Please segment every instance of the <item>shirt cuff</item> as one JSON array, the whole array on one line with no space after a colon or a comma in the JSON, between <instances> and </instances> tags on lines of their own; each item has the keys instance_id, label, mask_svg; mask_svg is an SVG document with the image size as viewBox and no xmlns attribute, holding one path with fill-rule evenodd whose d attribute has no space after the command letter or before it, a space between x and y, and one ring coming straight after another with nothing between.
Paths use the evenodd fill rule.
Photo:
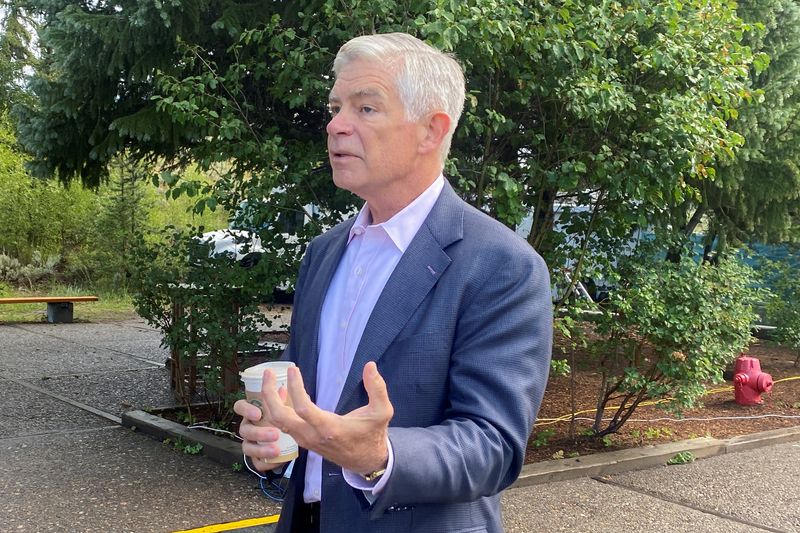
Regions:
<instances>
[{"instance_id":1,"label":"shirt cuff","mask_svg":"<svg viewBox=\"0 0 800 533\"><path fill-rule=\"evenodd\" d=\"M393 469L394 459L393 450L391 442L387 436L388 460L386 470L380 478L372 482L365 480L362 476L355 472L347 469L342 469L344 479L351 487L361 490L370 504L374 503L380 492L386 485L391 475Z\"/></svg>"}]
</instances>

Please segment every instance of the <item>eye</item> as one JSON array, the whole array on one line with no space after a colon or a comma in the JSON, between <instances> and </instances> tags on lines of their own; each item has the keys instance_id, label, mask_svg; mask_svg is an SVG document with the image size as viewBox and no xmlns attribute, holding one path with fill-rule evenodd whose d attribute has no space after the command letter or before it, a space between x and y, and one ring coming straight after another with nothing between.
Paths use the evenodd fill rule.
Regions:
<instances>
[{"instance_id":1,"label":"eye","mask_svg":"<svg viewBox=\"0 0 800 533\"><path fill-rule=\"evenodd\" d=\"M369 114L374 112L376 110L373 107L364 105L365 106L361 106L360 111L365 114Z\"/></svg>"},{"instance_id":2,"label":"eye","mask_svg":"<svg viewBox=\"0 0 800 533\"><path fill-rule=\"evenodd\" d=\"M338 114L341 108L337 105L329 105L328 107L328 111L331 116L334 116Z\"/></svg>"}]
</instances>

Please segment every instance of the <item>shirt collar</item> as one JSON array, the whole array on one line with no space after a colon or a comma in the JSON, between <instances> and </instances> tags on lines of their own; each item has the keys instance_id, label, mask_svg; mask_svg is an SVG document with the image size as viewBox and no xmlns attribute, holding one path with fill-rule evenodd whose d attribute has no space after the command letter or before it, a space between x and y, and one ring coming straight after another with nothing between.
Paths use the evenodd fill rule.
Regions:
<instances>
[{"instance_id":1,"label":"shirt collar","mask_svg":"<svg viewBox=\"0 0 800 533\"><path fill-rule=\"evenodd\" d=\"M404 253L432 209L444 186L444 177L440 174L436 180L421 194L399 212L384 223L373 225L368 204L364 204L350 230L348 244L354 236L362 234L367 227L378 227L383 229L391 239L400 252Z\"/></svg>"}]
</instances>

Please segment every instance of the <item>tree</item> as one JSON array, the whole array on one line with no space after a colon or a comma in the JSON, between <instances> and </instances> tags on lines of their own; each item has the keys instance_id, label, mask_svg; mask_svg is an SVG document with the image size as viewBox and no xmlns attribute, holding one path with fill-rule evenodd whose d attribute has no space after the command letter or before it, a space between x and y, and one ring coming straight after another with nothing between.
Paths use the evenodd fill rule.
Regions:
<instances>
[{"instance_id":1,"label":"tree","mask_svg":"<svg viewBox=\"0 0 800 533\"><path fill-rule=\"evenodd\" d=\"M17 0L5 0L0 3L0 113L7 113L13 103L22 101L28 96L23 88L24 70L35 66L36 60L33 51L33 38L36 28L36 22L24 7L24 2Z\"/></svg>"},{"instance_id":2,"label":"tree","mask_svg":"<svg viewBox=\"0 0 800 533\"><path fill-rule=\"evenodd\" d=\"M246 198L269 198L263 221L314 202L333 216L352 208L353 198L335 191L329 180L322 136L332 53L349 36L372 31L411 31L458 55L470 80L467 107L447 171L468 200L514 226L529 209L535 214L528 242L546 255L559 278L562 267L603 263L608 251L586 262L580 253L625 241L634 225L669 226L664 207L698 195L697 183L712 175L716 158L730 155L741 139L725 122L746 94L745 83L751 56L738 42L745 27L729 1L591 2L540 2L529 6L520 2L487 0L455 3L399 3L391 0L339 9L333 2L316 0L258 5L227 1L184 2L128 1L79 4L39 0L46 21L40 39L49 50L45 68L32 84L40 105L22 111L22 140L34 154L40 173L55 172L65 180L79 174L88 185L96 186L110 157L126 147L134 158L163 157L177 169L196 161L205 169L217 169L222 177L217 188L203 188L170 175L165 179L179 191L200 193L199 209L220 204L231 209ZM552 228L558 207L565 204L589 207L580 213L566 208L559 217L574 241L568 245Z\"/></svg>"},{"instance_id":3,"label":"tree","mask_svg":"<svg viewBox=\"0 0 800 533\"><path fill-rule=\"evenodd\" d=\"M740 40L750 27L738 18L732 0L576 1L467 0L462 2L381 0L343 5L332 0L259 3L224 1L114 0L100 4L38 0L45 22L40 37L47 50L41 71L31 84L39 102L21 109L21 136L43 174L56 173L63 181L79 177L94 187L104 178L106 163L123 150L135 159L158 160L163 169L158 178L174 195L197 197L196 210L224 208L234 214L246 199L255 207L246 214L268 248L269 280L284 279L293 272L304 242L356 206L355 198L332 187L323 136L333 53L348 37L369 32L408 31L458 56L469 80L466 108L445 172L467 200L513 227L530 211L534 214L528 241L545 256L557 282L570 288L588 269L614 276L614 261L636 227L652 227L660 240L670 236L681 207L697 199L719 160L731 158L743 139L728 123L749 93L747 79L753 56ZM281 214L300 212L310 203L320 208L299 231L299 247L288 247L277 226ZM180 172L194 163L217 177L215 183L201 183ZM249 274L239 272L235 282L214 274L215 283L239 286ZM163 257L153 256L150 264L172 264ZM178 237L191 240L192 230Z\"/></svg>"},{"instance_id":4,"label":"tree","mask_svg":"<svg viewBox=\"0 0 800 533\"><path fill-rule=\"evenodd\" d=\"M711 225L711 237L717 236L717 249L724 249L726 243L796 241L800 239L800 128L800 13L800 5L791 0L749 0L739 2L739 12L745 21L763 26L763 31L749 33L744 42L754 50L769 57L769 66L751 70L749 83L753 92L760 95L738 109L738 119L731 125L746 141L736 158L719 168L716 180L705 184L700 209L707 210Z\"/></svg>"},{"instance_id":5,"label":"tree","mask_svg":"<svg viewBox=\"0 0 800 533\"><path fill-rule=\"evenodd\" d=\"M111 169L108 183L97 191L97 208L86 230L86 240L72 256L71 269L84 275L84 282L104 285L116 290L126 291L131 268L132 256L136 238L151 228L146 217L153 207L152 197L148 195L146 190L148 179L152 174L152 170L141 164L126 160L124 156L120 156L110 165Z\"/></svg>"},{"instance_id":6,"label":"tree","mask_svg":"<svg viewBox=\"0 0 800 533\"><path fill-rule=\"evenodd\" d=\"M652 228L665 243L671 231L670 207L699 194L696 184L713 175L713 166L719 158L730 157L742 138L729 129L726 120L746 95L746 78L751 55L738 43L746 26L738 19L732 2L573 2L566 4L543 2L530 9L515 2L465 3L451 17L443 7L432 13L423 33L446 47L451 44L467 65L470 91L464 126L456 146L456 168L463 189L473 202L513 225L530 208L534 214L528 241L546 256L557 282L565 283L594 275L614 278L613 258L621 254L635 227Z\"/></svg>"},{"instance_id":7,"label":"tree","mask_svg":"<svg viewBox=\"0 0 800 533\"><path fill-rule=\"evenodd\" d=\"M24 263L29 262L37 251L43 257L54 255L65 257L77 246L84 242L91 215L96 208L96 198L78 185L65 188L56 183L32 178L25 168L27 156L19 150L11 122L6 115L0 115L0 223L4 229L0 237L0 253L8 254Z\"/></svg>"}]
</instances>

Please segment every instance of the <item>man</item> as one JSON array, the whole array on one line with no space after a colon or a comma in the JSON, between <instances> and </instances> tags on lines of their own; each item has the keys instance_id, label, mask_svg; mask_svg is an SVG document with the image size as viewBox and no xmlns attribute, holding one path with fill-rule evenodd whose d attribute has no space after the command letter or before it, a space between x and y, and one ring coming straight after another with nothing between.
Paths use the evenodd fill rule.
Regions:
<instances>
[{"instance_id":1,"label":"man","mask_svg":"<svg viewBox=\"0 0 800 533\"><path fill-rule=\"evenodd\" d=\"M241 399L234 408L244 418L240 428L244 451L261 471L275 467L277 427L292 435L300 446L277 531L282 532L502 532L499 493L516 479L523 463L526 445L546 384L551 349L552 321L548 272L541 258L509 229L460 200L441 174L452 136L462 110L465 92L463 74L456 61L407 34L358 36L341 47L333 66L337 78L329 98L332 117L327 127L329 156L335 183L367 201L359 214L312 241L306 252L297 282L290 341L284 356L298 365L288 373L288 390L274 391L274 375L265 371L263 411ZM254 426L262 416L272 427Z\"/></svg>"}]
</instances>

